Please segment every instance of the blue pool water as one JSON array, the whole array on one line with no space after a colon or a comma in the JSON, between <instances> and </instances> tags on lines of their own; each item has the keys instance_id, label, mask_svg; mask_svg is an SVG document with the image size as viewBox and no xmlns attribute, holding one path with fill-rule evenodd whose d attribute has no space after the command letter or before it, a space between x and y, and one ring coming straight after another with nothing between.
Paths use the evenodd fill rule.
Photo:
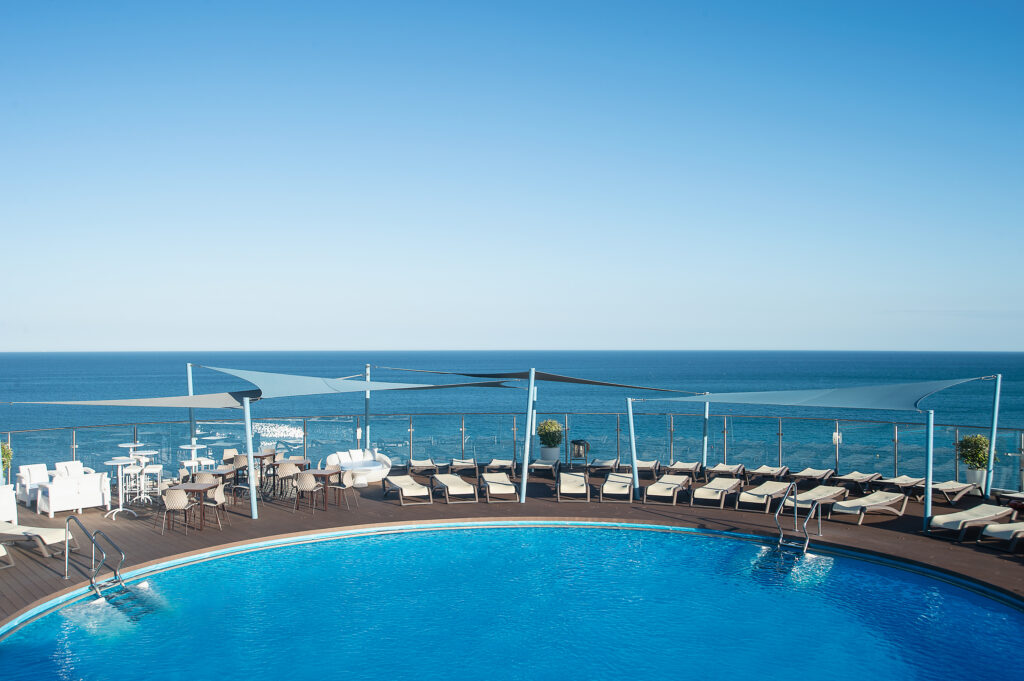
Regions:
<instances>
[{"instance_id":1,"label":"blue pool water","mask_svg":"<svg viewBox=\"0 0 1024 681\"><path fill-rule=\"evenodd\" d=\"M1015 662L1024 630L1024 614L963 589L911 573L847 558L785 553L753 543L677 533L571 527L446 530L351 538L236 555L153 575L117 605L72 604L29 625L0 644L5 679L118 680L141 677L165 680L318 678L371 679L563 679L670 678L731 679L748 672L762 679L791 679L797 674L843 679L1019 679Z\"/></svg>"}]
</instances>

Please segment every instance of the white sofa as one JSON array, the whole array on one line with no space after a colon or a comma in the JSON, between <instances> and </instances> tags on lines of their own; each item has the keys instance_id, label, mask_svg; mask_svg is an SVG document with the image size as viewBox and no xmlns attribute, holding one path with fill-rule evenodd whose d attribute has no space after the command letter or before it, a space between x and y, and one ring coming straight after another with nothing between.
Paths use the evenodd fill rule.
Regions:
<instances>
[{"instance_id":1,"label":"white sofa","mask_svg":"<svg viewBox=\"0 0 1024 681\"><path fill-rule=\"evenodd\" d=\"M95 470L85 467L81 461L74 460L55 463L56 475L64 477L78 477L87 474L95 473Z\"/></svg>"},{"instance_id":2,"label":"white sofa","mask_svg":"<svg viewBox=\"0 0 1024 681\"><path fill-rule=\"evenodd\" d=\"M48 483L50 479L46 464L33 464L19 466L16 478L16 500L30 507L37 497L37 488L40 483Z\"/></svg>"},{"instance_id":3,"label":"white sofa","mask_svg":"<svg viewBox=\"0 0 1024 681\"><path fill-rule=\"evenodd\" d=\"M86 508L105 506L109 511L111 502L110 482L107 473L93 473L74 477L56 476L51 482L39 484L37 490L37 514L47 513L52 519L54 512L76 510L80 513Z\"/></svg>"}]
</instances>

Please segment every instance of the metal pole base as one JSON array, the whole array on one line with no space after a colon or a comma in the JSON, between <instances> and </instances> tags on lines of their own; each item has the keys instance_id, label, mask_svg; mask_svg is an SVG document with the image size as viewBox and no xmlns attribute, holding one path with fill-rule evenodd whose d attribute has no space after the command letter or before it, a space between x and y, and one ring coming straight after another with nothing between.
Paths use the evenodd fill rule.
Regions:
<instances>
[{"instance_id":1,"label":"metal pole base","mask_svg":"<svg viewBox=\"0 0 1024 681\"><path fill-rule=\"evenodd\" d=\"M138 517L136 512L130 509L121 507L113 509L104 514L104 518L110 517L116 520L116 514L120 512L126 512L131 513L134 517Z\"/></svg>"}]
</instances>

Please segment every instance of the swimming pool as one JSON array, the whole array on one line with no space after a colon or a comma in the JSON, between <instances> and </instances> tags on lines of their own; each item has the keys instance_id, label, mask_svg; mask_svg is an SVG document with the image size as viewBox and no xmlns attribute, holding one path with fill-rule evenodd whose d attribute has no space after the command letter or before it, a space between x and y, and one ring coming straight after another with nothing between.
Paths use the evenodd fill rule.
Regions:
<instances>
[{"instance_id":1,"label":"swimming pool","mask_svg":"<svg viewBox=\"0 0 1024 681\"><path fill-rule=\"evenodd\" d=\"M683 533L571 526L470 528L361 536L234 555L152 575L109 603L77 602L32 622L0 643L5 679L206 679L226 675L239 679L278 679L307 674L344 679L544 679L675 678L728 679L752 672L762 679L788 679L803 672L843 679L1012 678L1024 628L1023 613L964 589L920 575L850 558L786 552L755 543Z\"/></svg>"}]
</instances>

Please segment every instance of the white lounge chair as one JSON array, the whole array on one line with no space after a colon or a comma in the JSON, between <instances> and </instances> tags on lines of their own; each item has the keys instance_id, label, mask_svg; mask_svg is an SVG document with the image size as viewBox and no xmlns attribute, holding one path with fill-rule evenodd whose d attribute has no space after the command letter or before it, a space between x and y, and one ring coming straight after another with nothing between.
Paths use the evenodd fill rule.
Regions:
<instances>
[{"instance_id":1,"label":"white lounge chair","mask_svg":"<svg viewBox=\"0 0 1024 681\"><path fill-rule=\"evenodd\" d=\"M384 497L393 490L397 492L402 506L414 503L434 503L430 488L421 484L408 475L388 476L381 481L384 489Z\"/></svg>"},{"instance_id":2,"label":"white lounge chair","mask_svg":"<svg viewBox=\"0 0 1024 681\"><path fill-rule=\"evenodd\" d=\"M516 502L520 501L518 489L512 482L506 472L485 472L480 475L479 481L479 485L485 495L486 503ZM511 499L498 497L506 497L512 495Z\"/></svg>"},{"instance_id":3,"label":"white lounge chair","mask_svg":"<svg viewBox=\"0 0 1024 681\"><path fill-rule=\"evenodd\" d=\"M822 469L806 468L798 472L791 475L792 480L798 483L806 481L821 483L831 477L836 472L832 469Z\"/></svg>"},{"instance_id":4,"label":"white lounge chair","mask_svg":"<svg viewBox=\"0 0 1024 681\"><path fill-rule=\"evenodd\" d=\"M724 475L733 478L742 477L746 482L747 478L746 470L743 464L731 464L719 463L711 467L705 469L705 477L709 479L720 475Z\"/></svg>"},{"instance_id":5,"label":"white lounge chair","mask_svg":"<svg viewBox=\"0 0 1024 681\"><path fill-rule=\"evenodd\" d=\"M923 484L926 480L921 477L913 477L905 475L889 478L882 478L874 482L878 485L890 486L896 488L901 492L909 492L915 487Z\"/></svg>"},{"instance_id":6,"label":"white lounge chair","mask_svg":"<svg viewBox=\"0 0 1024 681\"><path fill-rule=\"evenodd\" d=\"M47 470L46 464L31 464L19 466L16 478L16 500L30 507L36 501L38 485L41 483L48 483L50 480L50 476Z\"/></svg>"},{"instance_id":7,"label":"white lounge chair","mask_svg":"<svg viewBox=\"0 0 1024 681\"><path fill-rule=\"evenodd\" d=\"M570 495L564 501L590 502L590 486L588 476L586 472L560 472L557 479L556 494L556 500L559 502L563 501L563 496ZM582 495L585 498L574 498Z\"/></svg>"},{"instance_id":8,"label":"white lounge chair","mask_svg":"<svg viewBox=\"0 0 1024 681\"><path fill-rule=\"evenodd\" d=\"M748 481L756 477L770 478L776 480L783 478L790 472L788 466L779 466L773 467L764 464L755 469L745 471Z\"/></svg>"},{"instance_id":9,"label":"white lounge chair","mask_svg":"<svg viewBox=\"0 0 1024 681\"><path fill-rule=\"evenodd\" d=\"M792 483L773 480L767 481L749 490L739 493L736 498L735 505L735 509L739 509L741 503L749 503L764 504L764 514L769 513L772 500L784 496Z\"/></svg>"},{"instance_id":10,"label":"white lounge chair","mask_svg":"<svg viewBox=\"0 0 1024 681\"><path fill-rule=\"evenodd\" d=\"M645 474L650 474L652 478L656 478L661 466L660 462L656 459L648 460L637 459L637 471L638 477ZM626 463L619 466L621 472L632 472L632 467L631 463Z\"/></svg>"},{"instance_id":11,"label":"white lounge chair","mask_svg":"<svg viewBox=\"0 0 1024 681\"><path fill-rule=\"evenodd\" d=\"M932 490L933 495L937 492L942 494L950 505L955 506L960 499L979 487L975 483L960 482L952 480L932 484ZM916 485L918 498L923 499L925 491L924 484Z\"/></svg>"},{"instance_id":12,"label":"white lounge chair","mask_svg":"<svg viewBox=\"0 0 1024 681\"><path fill-rule=\"evenodd\" d=\"M33 542L44 557L51 557L51 547L57 547L62 554L66 538L70 538L70 545L72 549L77 549L78 545L73 535L63 527L51 528L28 526L7 522L0 522L0 542L21 541Z\"/></svg>"},{"instance_id":13,"label":"white lounge chair","mask_svg":"<svg viewBox=\"0 0 1024 681\"><path fill-rule=\"evenodd\" d=\"M507 472L510 478L515 476L516 459L508 459L492 458L492 460L486 464L483 465L484 472Z\"/></svg>"},{"instance_id":14,"label":"white lounge chair","mask_svg":"<svg viewBox=\"0 0 1024 681\"><path fill-rule=\"evenodd\" d=\"M433 474L439 472L439 466L430 458L417 460L417 459L410 458L407 467L407 473L410 475L414 473L427 474Z\"/></svg>"},{"instance_id":15,"label":"white lounge chair","mask_svg":"<svg viewBox=\"0 0 1024 681\"><path fill-rule=\"evenodd\" d=\"M683 475L688 475L692 480L696 480L697 475L701 474L702 468L701 462L689 462L675 461L664 467L666 472L670 474ZM707 479L706 473L703 475L705 482Z\"/></svg>"},{"instance_id":16,"label":"white lounge chair","mask_svg":"<svg viewBox=\"0 0 1024 681\"><path fill-rule=\"evenodd\" d=\"M448 468L450 473L457 474L461 471L471 470L475 478L479 475L479 466L475 458L471 457L471 458L452 458Z\"/></svg>"},{"instance_id":17,"label":"white lounge chair","mask_svg":"<svg viewBox=\"0 0 1024 681\"><path fill-rule=\"evenodd\" d=\"M610 473L599 489L599 501L604 503L606 495L626 497L623 499L608 499L609 502L616 501L620 503L632 503L633 499L633 480L631 474L623 473Z\"/></svg>"},{"instance_id":18,"label":"white lounge chair","mask_svg":"<svg viewBox=\"0 0 1024 681\"><path fill-rule=\"evenodd\" d=\"M796 504L798 509L810 509L813 503L817 501L820 505L829 504L844 499L848 496L849 491L846 487L819 485L811 489L800 493L796 495ZM784 500L784 508L792 508L794 503L793 498L788 498Z\"/></svg>"},{"instance_id":19,"label":"white lounge chair","mask_svg":"<svg viewBox=\"0 0 1024 681\"><path fill-rule=\"evenodd\" d=\"M544 471L550 473L553 479L557 479L558 472L560 469L560 460L557 459L551 460L536 459L536 460L531 461L528 467L527 476L540 471Z\"/></svg>"},{"instance_id":20,"label":"white lounge chair","mask_svg":"<svg viewBox=\"0 0 1024 681\"><path fill-rule=\"evenodd\" d=\"M957 542L962 541L968 529L975 527L984 526L1008 517L1011 521L1015 519L1016 513L1015 509L989 504L981 504L970 509L948 514L934 515L929 520L928 528L926 532L930 534L936 531L958 532Z\"/></svg>"},{"instance_id":21,"label":"white lounge chair","mask_svg":"<svg viewBox=\"0 0 1024 681\"><path fill-rule=\"evenodd\" d=\"M478 495L476 487L468 483L457 475L449 473L447 474L435 474L432 479L432 491L443 491L446 504L463 503L473 503L478 502Z\"/></svg>"},{"instance_id":22,"label":"white lounge chair","mask_svg":"<svg viewBox=\"0 0 1024 681\"><path fill-rule=\"evenodd\" d=\"M887 513L900 517L904 514L909 497L901 492L876 491L864 497L835 502L832 506L831 513L837 513L858 514L858 526L863 523L866 513L871 512Z\"/></svg>"},{"instance_id":23,"label":"white lounge chair","mask_svg":"<svg viewBox=\"0 0 1024 681\"><path fill-rule=\"evenodd\" d=\"M676 505L679 492L692 486L692 478L687 475L666 474L661 476L657 481L644 488L643 493L643 503L660 503L669 504L669 502L659 502L649 501L649 497L662 497L671 499L670 505Z\"/></svg>"},{"instance_id":24,"label":"white lounge chair","mask_svg":"<svg viewBox=\"0 0 1024 681\"><path fill-rule=\"evenodd\" d=\"M692 489L689 501L689 505L692 507L696 499L718 501L720 508L724 508L725 500L728 494L738 492L742 489L743 481L737 478L733 478L717 477L712 479L708 483L701 487Z\"/></svg>"},{"instance_id":25,"label":"white lounge chair","mask_svg":"<svg viewBox=\"0 0 1024 681\"><path fill-rule=\"evenodd\" d=\"M1009 542L1007 550L1012 553L1015 550L1016 546L1024 537L1024 522L1012 522L1010 523L1002 523L990 524L983 527L977 543L981 543L984 538L992 539Z\"/></svg>"},{"instance_id":26,"label":"white lounge chair","mask_svg":"<svg viewBox=\"0 0 1024 681\"><path fill-rule=\"evenodd\" d=\"M606 471L613 472L617 471L620 461L619 457L613 458L595 458L591 460L587 467L590 473L608 470Z\"/></svg>"},{"instance_id":27,"label":"white lounge chair","mask_svg":"<svg viewBox=\"0 0 1024 681\"><path fill-rule=\"evenodd\" d=\"M876 472L868 473L863 473L855 470L843 475L833 477L830 481L834 484L853 484L858 486L862 492L866 493L871 483L882 478L882 474Z\"/></svg>"}]
</instances>

